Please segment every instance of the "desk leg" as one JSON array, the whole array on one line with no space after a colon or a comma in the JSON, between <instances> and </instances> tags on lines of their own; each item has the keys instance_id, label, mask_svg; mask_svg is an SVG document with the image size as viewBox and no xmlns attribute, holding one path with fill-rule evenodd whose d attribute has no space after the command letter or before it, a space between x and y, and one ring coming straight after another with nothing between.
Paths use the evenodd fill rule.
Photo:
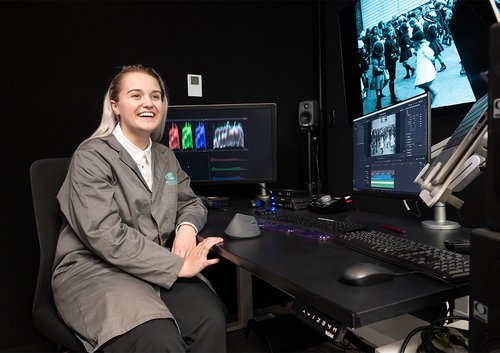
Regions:
<instances>
[{"instance_id":1,"label":"desk leg","mask_svg":"<svg viewBox=\"0 0 500 353\"><path fill-rule=\"evenodd\" d=\"M239 266L236 267L237 275L237 284L238 320L229 324L228 323L227 332L238 330L245 328L247 323L249 319L253 318L253 305L252 282L252 274L248 271Z\"/></svg>"}]
</instances>

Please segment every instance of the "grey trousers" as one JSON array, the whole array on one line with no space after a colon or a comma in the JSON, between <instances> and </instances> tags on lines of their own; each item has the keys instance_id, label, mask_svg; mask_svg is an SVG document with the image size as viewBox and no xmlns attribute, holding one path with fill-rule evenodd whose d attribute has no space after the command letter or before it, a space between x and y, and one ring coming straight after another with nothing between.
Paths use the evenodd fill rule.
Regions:
<instances>
[{"instance_id":1,"label":"grey trousers","mask_svg":"<svg viewBox=\"0 0 500 353\"><path fill-rule=\"evenodd\" d=\"M157 319L146 322L136 327L124 334L114 338L102 346L100 350L105 353L112 352L168 352L172 353L183 352L201 352L211 353L226 352L226 311L225 307L218 297L204 282L197 278L181 279L177 280L169 290L162 289L161 297L172 313L180 329L181 335L172 319Z\"/></svg>"}]
</instances>

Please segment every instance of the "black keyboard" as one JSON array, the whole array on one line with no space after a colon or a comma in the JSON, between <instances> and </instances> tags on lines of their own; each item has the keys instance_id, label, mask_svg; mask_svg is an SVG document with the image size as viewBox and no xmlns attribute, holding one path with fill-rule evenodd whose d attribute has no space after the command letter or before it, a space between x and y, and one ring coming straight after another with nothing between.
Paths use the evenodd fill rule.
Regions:
<instances>
[{"instance_id":1,"label":"black keyboard","mask_svg":"<svg viewBox=\"0 0 500 353\"><path fill-rule=\"evenodd\" d=\"M340 221L329 219L303 215L287 213L288 214L281 214L273 216L271 219L276 221L289 223L300 226L304 226L316 228L328 231L334 233L342 233L349 232L357 230L365 229L366 226L359 224L344 221Z\"/></svg>"},{"instance_id":2,"label":"black keyboard","mask_svg":"<svg viewBox=\"0 0 500 353\"><path fill-rule=\"evenodd\" d=\"M373 257L378 258L405 268L418 271L432 276L436 276L450 282L458 282L468 280L470 273L470 256L453 252L428 245L397 236L378 231L356 231L348 233L340 234L331 237L334 241L345 246Z\"/></svg>"}]
</instances>

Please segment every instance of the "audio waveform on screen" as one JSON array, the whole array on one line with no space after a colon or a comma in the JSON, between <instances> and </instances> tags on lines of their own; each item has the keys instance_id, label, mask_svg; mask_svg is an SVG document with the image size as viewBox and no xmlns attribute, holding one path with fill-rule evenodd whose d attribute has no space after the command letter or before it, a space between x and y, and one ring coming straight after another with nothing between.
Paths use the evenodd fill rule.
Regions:
<instances>
[{"instance_id":1,"label":"audio waveform on screen","mask_svg":"<svg viewBox=\"0 0 500 353\"><path fill-rule=\"evenodd\" d=\"M243 180L244 178L240 176L233 176L229 177L212 177L211 180L227 181L238 180Z\"/></svg>"},{"instance_id":2,"label":"audio waveform on screen","mask_svg":"<svg viewBox=\"0 0 500 353\"><path fill-rule=\"evenodd\" d=\"M191 124L189 122L185 122L182 128L182 149L184 150L189 149L193 149L193 137L191 128Z\"/></svg>"},{"instance_id":3,"label":"audio waveform on screen","mask_svg":"<svg viewBox=\"0 0 500 353\"><path fill-rule=\"evenodd\" d=\"M197 150L200 149L206 149L206 141L205 126L202 122L198 122L198 124L195 131L195 145Z\"/></svg>"},{"instance_id":4,"label":"audio waveform on screen","mask_svg":"<svg viewBox=\"0 0 500 353\"><path fill-rule=\"evenodd\" d=\"M221 158L211 157L210 160L210 162L245 162L248 160L244 159L235 157L225 158Z\"/></svg>"},{"instance_id":5,"label":"audio waveform on screen","mask_svg":"<svg viewBox=\"0 0 500 353\"><path fill-rule=\"evenodd\" d=\"M179 133L177 124L173 123L172 123L171 127L168 132L168 147L173 150L176 149L180 149L180 144Z\"/></svg>"},{"instance_id":6,"label":"audio waveform on screen","mask_svg":"<svg viewBox=\"0 0 500 353\"><path fill-rule=\"evenodd\" d=\"M232 148L238 147L240 148L244 148L244 132L243 127L241 123L235 121L231 123L227 120L226 124L216 127L214 132L213 143L213 149Z\"/></svg>"},{"instance_id":7,"label":"audio waveform on screen","mask_svg":"<svg viewBox=\"0 0 500 353\"><path fill-rule=\"evenodd\" d=\"M210 170L212 172L220 172L237 171L246 171L247 169L239 167L211 167Z\"/></svg>"},{"instance_id":8,"label":"audio waveform on screen","mask_svg":"<svg viewBox=\"0 0 500 353\"><path fill-rule=\"evenodd\" d=\"M374 188L394 189L394 171L375 171L377 172L372 172L370 182L370 186Z\"/></svg>"}]
</instances>

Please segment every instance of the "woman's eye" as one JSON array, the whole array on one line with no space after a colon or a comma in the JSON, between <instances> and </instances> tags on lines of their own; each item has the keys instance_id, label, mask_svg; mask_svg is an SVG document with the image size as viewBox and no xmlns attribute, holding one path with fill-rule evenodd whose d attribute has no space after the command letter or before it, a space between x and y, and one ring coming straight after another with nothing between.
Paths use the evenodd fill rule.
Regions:
<instances>
[{"instance_id":1,"label":"woman's eye","mask_svg":"<svg viewBox=\"0 0 500 353\"><path fill-rule=\"evenodd\" d=\"M137 94L132 94L132 98L138 99L139 97L140 99L140 94L139 94L135 93Z\"/></svg>"},{"instance_id":2,"label":"woman's eye","mask_svg":"<svg viewBox=\"0 0 500 353\"><path fill-rule=\"evenodd\" d=\"M152 99L157 101L160 100L161 100L161 96L159 95L156 95L152 96Z\"/></svg>"}]
</instances>

